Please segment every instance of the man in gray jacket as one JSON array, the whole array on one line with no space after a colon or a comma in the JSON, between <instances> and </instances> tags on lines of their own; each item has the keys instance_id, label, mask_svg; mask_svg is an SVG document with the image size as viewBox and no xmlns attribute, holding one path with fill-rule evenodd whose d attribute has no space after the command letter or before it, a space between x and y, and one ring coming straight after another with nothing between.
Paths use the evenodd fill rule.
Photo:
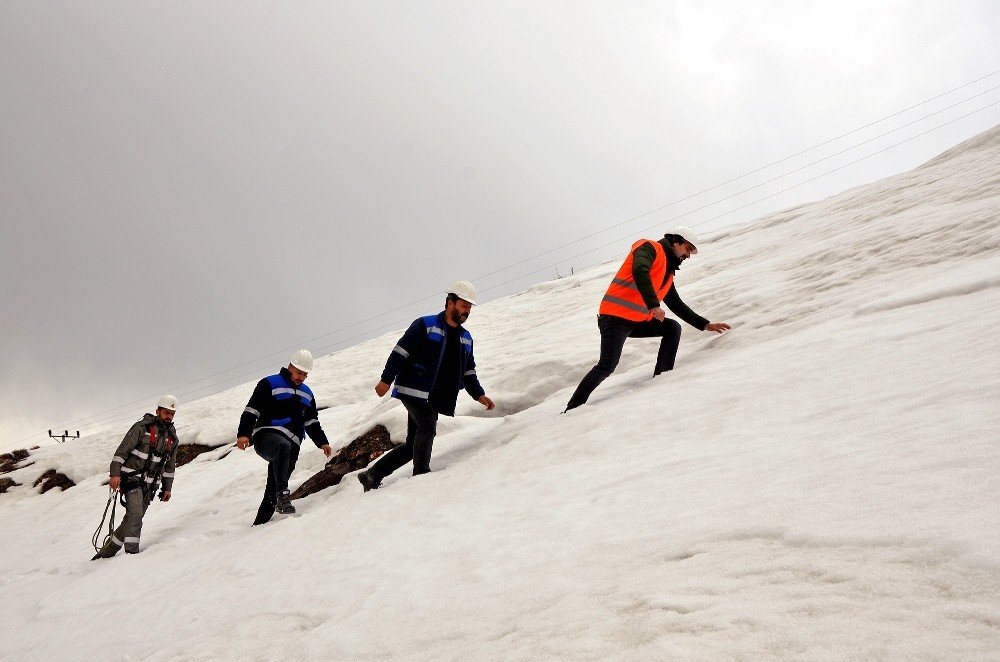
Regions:
<instances>
[{"instance_id":1,"label":"man in gray jacket","mask_svg":"<svg viewBox=\"0 0 1000 662\"><path fill-rule=\"evenodd\" d=\"M113 532L100 550L91 560L112 557L124 546L126 553L138 553L143 517L156 492L158 483L162 480L161 502L170 500L179 444L174 426L172 422L178 405L177 397L165 395L159 400L155 415L147 414L132 426L117 449L110 466L109 488L124 495L126 514L119 527Z\"/></svg>"}]
</instances>

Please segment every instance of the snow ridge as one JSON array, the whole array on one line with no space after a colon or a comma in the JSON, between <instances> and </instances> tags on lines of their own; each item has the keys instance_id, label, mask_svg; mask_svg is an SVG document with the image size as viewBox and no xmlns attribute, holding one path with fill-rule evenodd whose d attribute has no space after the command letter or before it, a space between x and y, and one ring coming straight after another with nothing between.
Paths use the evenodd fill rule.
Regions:
<instances>
[{"instance_id":1,"label":"snow ridge","mask_svg":"<svg viewBox=\"0 0 1000 662\"><path fill-rule=\"evenodd\" d=\"M296 502L300 515L249 528L264 481L264 465L255 455L221 448L179 469L172 501L149 509L140 556L90 563L89 537L106 499L106 466L123 430L35 451L32 465L7 474L21 484L0 497L2 614L8 629L3 650L13 659L92 659L109 656L153 659L719 659L995 659L1000 646L1000 471L1000 342L1000 126L908 172L720 232L677 275L678 290L695 311L735 327L722 337L685 328L676 371L653 379L654 340L629 340L618 369L582 408L560 416L572 389L597 358L596 305L618 264L608 264L476 307L467 327L475 335L480 377L498 408L489 413L467 398L440 426L430 475L413 478L400 471L367 495L353 478ZM406 423L400 406L371 393L397 332L317 360L310 381L334 447L343 445L378 423L400 440ZM228 445L252 383L186 405L176 419L182 440ZM29 483L50 468L75 480L76 488L39 495ZM291 483L296 486L323 466L322 456L307 444ZM122 627L124 605L158 627Z\"/></svg>"}]
</instances>

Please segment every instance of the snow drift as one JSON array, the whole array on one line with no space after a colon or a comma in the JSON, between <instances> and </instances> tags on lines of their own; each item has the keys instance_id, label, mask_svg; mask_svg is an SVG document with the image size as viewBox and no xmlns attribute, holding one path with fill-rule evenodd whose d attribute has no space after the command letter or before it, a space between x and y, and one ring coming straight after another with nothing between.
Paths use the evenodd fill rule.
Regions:
<instances>
[{"instance_id":1,"label":"snow drift","mask_svg":"<svg viewBox=\"0 0 1000 662\"><path fill-rule=\"evenodd\" d=\"M296 502L300 515L250 529L266 473L260 458L228 449L252 383L185 405L176 418L182 441L219 447L179 470L171 503L154 505L145 519L142 555L91 563L89 538L106 498L105 475L122 430L32 452L32 464L7 475L21 484L0 497L3 654L11 659L532 659L858 659L997 659L1000 649L1000 359L1000 126L948 151L918 169L716 234L678 274L678 290L696 312L735 325L724 337L685 329L675 372L652 379L655 340L629 340L618 370L581 409L559 416L572 390L597 357L596 307L617 262L479 306L470 319L483 384L499 407L489 414L463 395L456 418L441 420L431 474L414 479L399 471L367 495L352 478ZM330 441L341 446L380 423L401 440L405 415L398 403L377 399L371 390L398 332L318 360L310 379ZM77 486L41 495L30 483L53 468ZM323 456L306 444L291 487L322 469Z\"/></svg>"}]
</instances>

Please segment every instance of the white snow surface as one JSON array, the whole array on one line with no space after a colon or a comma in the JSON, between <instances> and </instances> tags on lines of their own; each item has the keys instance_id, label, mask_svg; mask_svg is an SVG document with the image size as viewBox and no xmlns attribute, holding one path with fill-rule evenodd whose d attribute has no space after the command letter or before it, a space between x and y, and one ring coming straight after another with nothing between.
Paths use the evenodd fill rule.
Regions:
<instances>
[{"instance_id":1,"label":"white snow surface","mask_svg":"<svg viewBox=\"0 0 1000 662\"><path fill-rule=\"evenodd\" d=\"M1000 131L998 126L915 170L715 234L677 275L678 289L692 309L735 328L721 337L686 327L675 371L652 378L656 339L629 340L618 371L595 392L588 405L560 416L573 389L598 356L596 308L617 261L476 307L467 325L475 338L480 378L498 407L490 413L462 393L457 417L441 419L430 475L414 478L403 468L369 494L354 479L296 502L299 515L250 528L266 476L265 463L252 452L217 450L178 470L172 502L153 504L145 519L141 554L91 562L90 538L107 500L106 468L124 430L34 451L31 465L7 475L23 485L0 497L0 612L4 625L2 657L13 660L336 660L369 659L437 660L1000 659L1000 295ZM377 398L372 390L399 332L317 360L309 382L324 407L319 419L337 447L381 422L401 441L406 415L397 401ZM182 406L176 421L183 442L230 443L252 383ZM49 467L66 473L78 486L41 495L30 484ZM322 454L307 442L291 482L292 489L323 466Z\"/></svg>"}]
</instances>

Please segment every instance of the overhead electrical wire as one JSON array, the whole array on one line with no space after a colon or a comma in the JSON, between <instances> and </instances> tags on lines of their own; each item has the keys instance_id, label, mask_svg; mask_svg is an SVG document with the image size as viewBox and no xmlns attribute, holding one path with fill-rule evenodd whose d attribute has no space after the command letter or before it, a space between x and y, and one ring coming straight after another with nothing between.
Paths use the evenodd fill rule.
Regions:
<instances>
[{"instance_id":1,"label":"overhead electrical wire","mask_svg":"<svg viewBox=\"0 0 1000 662\"><path fill-rule=\"evenodd\" d=\"M695 224L692 226L697 227L744 209L848 167L906 143L1000 103L997 101L979 108L971 112L943 123L933 128L855 160L773 193ZM322 351L366 337L375 332L394 328L398 325L406 322L407 318L395 320L385 325L322 347L316 351ZM531 272L524 273L512 279L480 290L484 292L493 290L516 282L528 276L546 271L556 265L551 264ZM621 237L601 245L560 261L563 262L585 256L597 251L620 243L630 237ZM123 419L116 414L108 418L93 422L85 430L104 426L114 421ZM690 212L659 222L655 225L639 230L643 232L676 220L690 213ZM256 374L255 372L248 372L228 378L226 381L231 381ZM191 391L196 392L215 387L216 383Z\"/></svg>"},{"instance_id":2,"label":"overhead electrical wire","mask_svg":"<svg viewBox=\"0 0 1000 662\"><path fill-rule=\"evenodd\" d=\"M603 228L597 231L511 264L478 277L485 278L544 256L598 235L610 230L627 224L740 180L769 168L797 157L853 134L876 125L886 120L923 105L987 78L1000 74L999 70L957 87L857 128L775 161L722 182L672 201L661 206L612 225ZM994 87L936 112L932 113L910 123L914 123L999 88Z\"/></svg>"},{"instance_id":3,"label":"overhead electrical wire","mask_svg":"<svg viewBox=\"0 0 1000 662\"><path fill-rule=\"evenodd\" d=\"M809 152L919 107L981 81L1000 74L997 70L874 121L803 150L720 183L625 220L605 227L595 232L474 278L479 281L553 253L727 185ZM184 395L215 388L223 384L255 374L256 370L227 378L198 388L183 390L188 387L249 365L255 364L280 354L389 315L399 310L433 299L437 294L418 299L373 316L360 320L294 345L166 390ZM837 152L669 219L658 221L656 225L638 231L645 231L690 215L840 155L999 89L999 85L984 91ZM744 209L863 161L996 105L997 101L943 123L933 128L816 176L741 206L691 225L697 227ZM79 428L84 431L104 427L131 414L114 412L148 402L160 392L59 426L68 428L87 423ZM579 258L623 241L626 237L617 239L535 270L521 274L512 279L481 289L481 292L491 291L556 267L560 263ZM389 330L409 320L407 318L393 321L384 325L321 347L319 352L360 339L382 330ZM44 433L37 433L13 443L18 445L39 437Z\"/></svg>"},{"instance_id":4,"label":"overhead electrical wire","mask_svg":"<svg viewBox=\"0 0 1000 662\"><path fill-rule=\"evenodd\" d=\"M393 311L388 311L372 317L351 324L296 345L288 350L280 350L264 357L247 362L238 365L202 378L168 390L184 393L195 393L216 387L220 384L254 374L254 372L247 373L227 378L221 382L211 384L188 391L179 391L177 390L231 371L244 366L253 364L280 353L280 351L288 351L303 344L307 344L328 336L390 314L400 308L396 307ZM815 180L859 162L927 134L942 127L997 104L993 103L947 122L922 133L871 154L867 156L809 179L765 197L696 224L694 226L699 226L748 207L797 187ZM911 125L915 123L966 102L982 95L999 88L993 88L956 103L944 109L935 112L897 128L887 132L829 156L781 175L732 195L681 215L672 218L665 221L660 221L657 225L670 222L723 201L741 194L765 184L776 180L793 173L821 162L879 138ZM69 424L71 426L77 423L81 423L85 421L90 421L84 430L89 430L106 425L115 420L120 420L120 414L115 414L110 417L101 418L103 414L107 414L137 404L143 403L150 398L155 397L155 395L142 399L93 415L80 419ZM539 269L519 275L513 279L483 289L480 291L489 291L510 284L530 275L533 275L549 269L557 265L548 265ZM401 321L394 321L384 326L369 330L362 334L338 341L331 345L325 346L321 349L325 349L367 336L378 330L391 328ZM618 227L626 223L643 217L672 205L680 201L676 201L655 210L632 218L627 221L610 226L589 236L591 237L613 228ZM562 262L586 255L621 241L621 239L617 239L613 241L571 257L559 261ZM516 264L521 264L559 249L579 242L574 241L531 258L524 260ZM437 295L431 295L404 305L404 307L425 301L432 298ZM502 272L510 267L506 267L490 273L476 278L479 279ZM37 434L15 443L21 443L41 435ZM730 180L729 182L735 181L744 177L744 175ZM770 166L765 166L752 172L758 172ZM723 185L721 184L706 190L713 190ZM802 154L807 152L814 148L802 151L796 154ZM787 160L792 157L789 157L773 163L778 163ZM910 107L913 108L923 105L923 102ZM871 123L865 126L871 126L878 123L877 121ZM856 131L852 131L842 135L849 135ZM826 144L835 139L832 139L821 144ZM684 199L689 199L695 195L685 197ZM981 80L989 76L985 76L976 80ZM968 85L964 85L954 89L959 89ZM939 95L933 98L939 98L944 95ZM898 115L898 112L893 114L893 116ZM90 419L99 419L92 421Z\"/></svg>"}]
</instances>

